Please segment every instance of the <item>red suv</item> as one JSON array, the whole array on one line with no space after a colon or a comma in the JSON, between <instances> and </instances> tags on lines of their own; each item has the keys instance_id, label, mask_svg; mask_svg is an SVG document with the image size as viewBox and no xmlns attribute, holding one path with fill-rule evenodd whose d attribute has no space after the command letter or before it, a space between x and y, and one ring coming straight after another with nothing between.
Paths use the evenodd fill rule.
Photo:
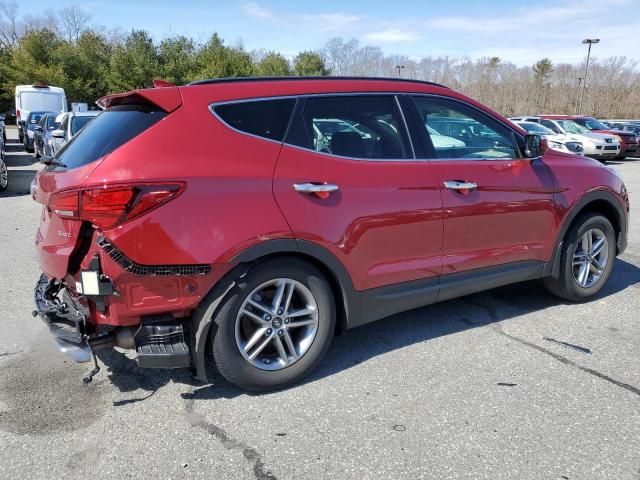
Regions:
<instances>
[{"instance_id":1,"label":"red suv","mask_svg":"<svg viewBox=\"0 0 640 480\"><path fill-rule=\"evenodd\" d=\"M628 156L636 156L640 154L640 139L632 132L628 132L613 128L608 127L593 117L583 116L551 115L544 118L555 119L569 119L590 130L595 133L614 135L619 138L620 146L620 154L618 158L622 159Z\"/></svg>"},{"instance_id":2,"label":"red suv","mask_svg":"<svg viewBox=\"0 0 640 480\"><path fill-rule=\"evenodd\" d=\"M300 380L320 362L334 334L395 313L515 282L542 278L551 293L573 301L587 300L601 289L611 274L615 256L625 249L629 206L624 183L613 171L588 158L547 150L541 137L527 134L502 116L451 89L435 84L405 80L349 78L210 79L178 87L158 82L158 87L109 96L98 101L105 110L68 144L33 182L33 198L43 205L35 246L43 274L35 289L36 312L46 321L61 349L79 361L89 361L93 351L114 346L135 349L140 367L191 367L203 382L213 366L230 381L252 391L279 388Z\"/></svg>"}]
</instances>

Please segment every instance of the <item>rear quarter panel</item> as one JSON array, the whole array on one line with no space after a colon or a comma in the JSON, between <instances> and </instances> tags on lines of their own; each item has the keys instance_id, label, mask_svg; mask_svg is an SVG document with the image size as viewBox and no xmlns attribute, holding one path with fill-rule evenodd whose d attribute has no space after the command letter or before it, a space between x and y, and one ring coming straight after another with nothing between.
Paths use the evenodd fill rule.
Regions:
<instances>
[{"instance_id":1,"label":"rear quarter panel","mask_svg":"<svg viewBox=\"0 0 640 480\"><path fill-rule=\"evenodd\" d=\"M291 232L275 202L272 191L272 175L282 145L236 132L219 121L209 110L209 104L217 100L205 92L186 89L182 106L152 127L115 151L98 166L86 183L150 182L181 181L186 182L186 189L179 197L152 211L117 228L105 231L105 237L137 263L153 265L166 264L211 264L225 262L247 247L265 240L287 237L292 238Z\"/></svg>"}]
</instances>

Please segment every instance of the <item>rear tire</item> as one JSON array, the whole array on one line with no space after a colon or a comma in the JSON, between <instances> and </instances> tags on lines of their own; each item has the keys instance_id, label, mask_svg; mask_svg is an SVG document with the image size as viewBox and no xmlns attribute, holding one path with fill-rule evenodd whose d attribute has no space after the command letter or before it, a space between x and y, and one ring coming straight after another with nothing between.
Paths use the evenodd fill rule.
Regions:
<instances>
[{"instance_id":1,"label":"rear tire","mask_svg":"<svg viewBox=\"0 0 640 480\"><path fill-rule=\"evenodd\" d=\"M606 283L611 273L616 254L616 234L610 221L602 215L592 213L580 217L566 234L561 254L559 278L547 277L543 282L547 290L557 297L576 302L588 300L599 292Z\"/></svg>"},{"instance_id":2,"label":"rear tire","mask_svg":"<svg viewBox=\"0 0 640 480\"><path fill-rule=\"evenodd\" d=\"M4 160L4 158L0 158L0 191L4 191L7 189L8 185L8 171L7 166Z\"/></svg>"},{"instance_id":3,"label":"rear tire","mask_svg":"<svg viewBox=\"0 0 640 480\"><path fill-rule=\"evenodd\" d=\"M256 264L227 295L216 314L212 342L213 361L221 375L230 382L244 389L254 391L268 391L282 388L300 381L312 371L325 355L333 337L335 324L335 303L331 288L321 272L307 262L290 258L279 258Z\"/></svg>"}]
</instances>

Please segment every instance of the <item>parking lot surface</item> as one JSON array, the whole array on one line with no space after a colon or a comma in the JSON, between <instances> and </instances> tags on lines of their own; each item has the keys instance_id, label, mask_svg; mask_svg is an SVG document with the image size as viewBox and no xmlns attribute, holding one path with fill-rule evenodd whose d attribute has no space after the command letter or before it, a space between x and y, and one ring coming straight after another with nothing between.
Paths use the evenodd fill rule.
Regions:
<instances>
[{"instance_id":1,"label":"parking lot surface","mask_svg":"<svg viewBox=\"0 0 640 480\"><path fill-rule=\"evenodd\" d=\"M548 295L537 283L520 284L411 311L350 331L335 339L321 367L301 385L269 395L250 395L220 380L212 385L200 385L185 371L140 370L130 353L100 353L102 371L89 386L80 381L90 364L76 364L56 351L43 323L32 317L32 288L40 272L34 257L33 240L40 209L29 197L29 183L40 166L15 142L8 145L9 189L0 198L0 479L146 478L277 479L341 478L640 479L640 220L633 210L640 202L640 159L612 162L627 182L632 208L628 250L616 262L611 280L594 301L578 305L565 303Z\"/></svg>"}]
</instances>

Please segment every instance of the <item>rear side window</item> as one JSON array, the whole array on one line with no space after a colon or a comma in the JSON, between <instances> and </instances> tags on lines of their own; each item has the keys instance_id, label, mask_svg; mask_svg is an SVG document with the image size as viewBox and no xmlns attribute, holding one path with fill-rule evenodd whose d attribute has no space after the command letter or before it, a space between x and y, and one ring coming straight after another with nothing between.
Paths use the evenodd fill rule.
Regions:
<instances>
[{"instance_id":1,"label":"rear side window","mask_svg":"<svg viewBox=\"0 0 640 480\"><path fill-rule=\"evenodd\" d=\"M56 156L56 160L69 168L73 168L85 165L106 155L135 137L155 124L168 114L151 106L124 105L113 107L103 112L90 122L86 126L79 135L73 137L71 141L64 146Z\"/></svg>"},{"instance_id":2,"label":"rear side window","mask_svg":"<svg viewBox=\"0 0 640 480\"><path fill-rule=\"evenodd\" d=\"M263 100L255 101L244 101L213 106L214 113L231 127L242 132L279 142L283 140L296 100L292 98L284 99Z\"/></svg>"},{"instance_id":3,"label":"rear side window","mask_svg":"<svg viewBox=\"0 0 640 480\"><path fill-rule=\"evenodd\" d=\"M402 159L412 158L407 137L394 96L390 95L368 95L342 96L313 97L307 98L301 120L303 125L299 125L297 120L287 141L288 143L320 152L349 158L371 160Z\"/></svg>"},{"instance_id":4,"label":"rear side window","mask_svg":"<svg viewBox=\"0 0 640 480\"><path fill-rule=\"evenodd\" d=\"M96 117L88 116L75 116L72 118L71 125L71 131L72 135L74 135L82 128L92 120Z\"/></svg>"}]
</instances>

